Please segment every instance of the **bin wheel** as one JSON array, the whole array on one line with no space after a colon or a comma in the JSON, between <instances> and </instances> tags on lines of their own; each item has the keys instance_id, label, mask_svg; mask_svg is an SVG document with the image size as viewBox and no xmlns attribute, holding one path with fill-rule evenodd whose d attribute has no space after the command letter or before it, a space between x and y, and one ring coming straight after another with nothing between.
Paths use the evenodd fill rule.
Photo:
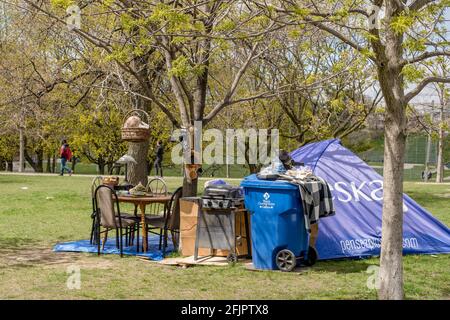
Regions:
<instances>
[{"instance_id":1,"label":"bin wheel","mask_svg":"<svg viewBox=\"0 0 450 320\"><path fill-rule=\"evenodd\" d=\"M310 266L314 265L317 260L318 256L317 250L313 247L309 246L307 255L305 260L304 261L304 262L306 266Z\"/></svg>"},{"instance_id":2,"label":"bin wheel","mask_svg":"<svg viewBox=\"0 0 450 320\"><path fill-rule=\"evenodd\" d=\"M234 264L236 263L238 259L237 260L237 255L233 253L229 253L227 256L227 262L230 264Z\"/></svg>"},{"instance_id":3,"label":"bin wheel","mask_svg":"<svg viewBox=\"0 0 450 320\"><path fill-rule=\"evenodd\" d=\"M277 266L281 271L285 272L289 272L293 270L295 268L296 264L296 258L293 252L287 249L282 249L284 250L279 251L276 256L276 262Z\"/></svg>"}]
</instances>

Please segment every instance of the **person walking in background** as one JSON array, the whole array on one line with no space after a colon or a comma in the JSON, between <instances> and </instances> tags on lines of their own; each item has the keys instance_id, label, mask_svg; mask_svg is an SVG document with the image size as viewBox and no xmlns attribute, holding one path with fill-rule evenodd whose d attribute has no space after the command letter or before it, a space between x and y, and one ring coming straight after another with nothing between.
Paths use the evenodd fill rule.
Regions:
<instances>
[{"instance_id":1,"label":"person walking in background","mask_svg":"<svg viewBox=\"0 0 450 320\"><path fill-rule=\"evenodd\" d=\"M159 174L162 178L163 176L162 165L164 149L163 148L162 141L160 140L157 142L156 151L155 168L156 173L157 177Z\"/></svg>"},{"instance_id":2,"label":"person walking in background","mask_svg":"<svg viewBox=\"0 0 450 320\"><path fill-rule=\"evenodd\" d=\"M72 157L72 152L66 140L64 139L62 142L61 148L60 149L61 167L60 176L63 176L65 169L70 174L68 175L72 175L72 170L66 165L68 160L69 161L70 161Z\"/></svg>"}]
</instances>

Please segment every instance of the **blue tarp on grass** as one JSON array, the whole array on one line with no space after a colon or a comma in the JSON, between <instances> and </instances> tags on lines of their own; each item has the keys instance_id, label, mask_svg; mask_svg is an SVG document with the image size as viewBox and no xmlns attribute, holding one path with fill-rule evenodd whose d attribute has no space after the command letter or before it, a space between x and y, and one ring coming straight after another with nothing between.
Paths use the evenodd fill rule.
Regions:
<instances>
[{"instance_id":1,"label":"blue tarp on grass","mask_svg":"<svg viewBox=\"0 0 450 320\"><path fill-rule=\"evenodd\" d=\"M159 261L163 259L162 251L158 249L159 247L159 236L155 235L151 235L148 239L148 251L145 253L136 251L136 239L133 246L124 246L123 251L123 255L133 255L138 256L147 257L151 260ZM54 246L53 251L58 252L74 252L97 253L97 245L91 245L89 240L80 240L69 242L59 243ZM112 238L108 238L104 250L100 253L107 254L120 254L120 250L116 246L116 238L114 237ZM168 242L168 246L166 249L166 256L173 251L173 246L170 240ZM142 242L140 239L140 245Z\"/></svg>"}]
</instances>

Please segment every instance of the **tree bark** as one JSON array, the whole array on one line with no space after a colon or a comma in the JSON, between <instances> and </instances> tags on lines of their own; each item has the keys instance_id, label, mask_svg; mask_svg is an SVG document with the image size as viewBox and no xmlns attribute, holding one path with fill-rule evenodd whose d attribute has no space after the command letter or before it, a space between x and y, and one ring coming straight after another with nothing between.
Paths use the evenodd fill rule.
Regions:
<instances>
[{"instance_id":1,"label":"tree bark","mask_svg":"<svg viewBox=\"0 0 450 320\"><path fill-rule=\"evenodd\" d=\"M407 102L404 91L404 80L402 75L403 35L396 32L387 26L385 38L385 46L378 41L372 41L374 50L377 56L377 68L378 78L386 106L385 117L385 132L383 182L382 241L381 245L380 268L379 278L380 284L378 295L380 299L399 300L404 298L403 283L403 263L402 259L403 247L403 179L404 159L406 140L406 111ZM386 1L385 23L389 27L394 17L400 14L397 3L393 1Z\"/></svg>"},{"instance_id":2,"label":"tree bark","mask_svg":"<svg viewBox=\"0 0 450 320\"><path fill-rule=\"evenodd\" d=\"M71 169L74 174L75 172L75 168L77 163L77 159L76 157L72 157L71 162L72 160Z\"/></svg>"},{"instance_id":3,"label":"tree bark","mask_svg":"<svg viewBox=\"0 0 450 320\"><path fill-rule=\"evenodd\" d=\"M198 179L196 179L189 181L185 174L183 181L183 191L182 193L183 197L192 197L197 196L198 184Z\"/></svg>"},{"instance_id":4,"label":"tree bark","mask_svg":"<svg viewBox=\"0 0 450 320\"><path fill-rule=\"evenodd\" d=\"M56 171L56 161L57 163L56 158L56 157L57 156L53 155L52 160L52 173L55 173Z\"/></svg>"},{"instance_id":5,"label":"tree bark","mask_svg":"<svg viewBox=\"0 0 450 320\"><path fill-rule=\"evenodd\" d=\"M24 136L23 129L21 126L19 129L19 165L18 170L19 172L23 172L24 171L25 161L24 148L25 150L25 141Z\"/></svg>"},{"instance_id":6,"label":"tree bark","mask_svg":"<svg viewBox=\"0 0 450 320\"><path fill-rule=\"evenodd\" d=\"M131 184L136 185L140 182L145 186L147 184L148 176L148 171L147 160L149 145L147 140L143 142L135 143L130 142L128 149L128 154L136 160L137 164L130 163L128 166L128 179Z\"/></svg>"},{"instance_id":7,"label":"tree bark","mask_svg":"<svg viewBox=\"0 0 450 320\"><path fill-rule=\"evenodd\" d=\"M105 171L105 160L104 162L103 158L99 157L98 160L97 164L98 164L99 173L100 175L104 175Z\"/></svg>"},{"instance_id":8,"label":"tree bark","mask_svg":"<svg viewBox=\"0 0 450 320\"><path fill-rule=\"evenodd\" d=\"M403 299L403 266L402 262L403 238L403 169L406 137L404 133L404 107L395 104L387 107L385 126L385 134L383 184L383 199L382 234L382 240L380 264L380 280L379 299Z\"/></svg>"},{"instance_id":9,"label":"tree bark","mask_svg":"<svg viewBox=\"0 0 450 320\"><path fill-rule=\"evenodd\" d=\"M51 172L51 155L49 154L47 154L46 172L49 173Z\"/></svg>"},{"instance_id":10,"label":"tree bark","mask_svg":"<svg viewBox=\"0 0 450 320\"><path fill-rule=\"evenodd\" d=\"M385 122L385 131L383 185L382 241L380 263L380 278L379 299L403 299L403 266L402 262L403 240L403 174L406 139L406 104L404 100L403 81L400 70L395 62L378 68L379 81L384 95L386 105Z\"/></svg>"},{"instance_id":11,"label":"tree bark","mask_svg":"<svg viewBox=\"0 0 450 320\"><path fill-rule=\"evenodd\" d=\"M43 171L43 150L38 150L36 153L37 158L36 165L36 172L42 173Z\"/></svg>"},{"instance_id":12,"label":"tree bark","mask_svg":"<svg viewBox=\"0 0 450 320\"><path fill-rule=\"evenodd\" d=\"M28 154L27 150L25 149L24 151L24 155L27 162L28 162L35 172L39 172L42 173L43 171L43 151L41 150L36 151L35 153L36 157L36 161L34 161L32 157Z\"/></svg>"},{"instance_id":13,"label":"tree bark","mask_svg":"<svg viewBox=\"0 0 450 320\"><path fill-rule=\"evenodd\" d=\"M12 172L13 172L13 161L12 159L9 161L7 161L7 171Z\"/></svg>"},{"instance_id":14,"label":"tree bark","mask_svg":"<svg viewBox=\"0 0 450 320\"><path fill-rule=\"evenodd\" d=\"M35 152L36 157L36 161L34 161L32 157L28 154L27 150L25 148L24 156L25 154L25 158L32 168L33 168L34 172L43 172L43 154L44 154L42 150L39 150Z\"/></svg>"},{"instance_id":15,"label":"tree bark","mask_svg":"<svg viewBox=\"0 0 450 320\"><path fill-rule=\"evenodd\" d=\"M440 111L440 115L439 132L438 147L437 168L436 182L438 183L442 183L443 182L444 174L444 163L443 159L444 145L444 127L443 129L444 121L444 101L441 102Z\"/></svg>"}]
</instances>

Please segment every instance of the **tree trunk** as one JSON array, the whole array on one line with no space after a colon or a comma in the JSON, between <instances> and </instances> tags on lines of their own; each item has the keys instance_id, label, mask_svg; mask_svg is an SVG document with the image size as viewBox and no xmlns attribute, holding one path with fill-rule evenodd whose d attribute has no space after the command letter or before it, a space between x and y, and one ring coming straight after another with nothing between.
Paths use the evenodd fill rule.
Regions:
<instances>
[{"instance_id":1,"label":"tree trunk","mask_svg":"<svg viewBox=\"0 0 450 320\"><path fill-rule=\"evenodd\" d=\"M148 174L147 158L148 154L149 144L147 140L143 142L136 143L130 142L128 149L128 154L136 160L137 164L130 163L128 166L128 181L133 185L137 185L140 181L144 186L147 184Z\"/></svg>"},{"instance_id":2,"label":"tree trunk","mask_svg":"<svg viewBox=\"0 0 450 320\"><path fill-rule=\"evenodd\" d=\"M27 161L34 171L35 172L37 172L37 167L35 162L31 156L29 155L27 150L25 148L24 155L26 161Z\"/></svg>"},{"instance_id":3,"label":"tree trunk","mask_svg":"<svg viewBox=\"0 0 450 320\"><path fill-rule=\"evenodd\" d=\"M148 173L147 160L149 148L149 141L146 141L137 143L128 142L128 154L136 160L137 164L133 164L131 163L127 165L127 174L128 182L133 185L139 184L139 182L146 186L148 179ZM150 52L147 54L133 59L132 65L135 69L142 80L141 86L137 87L136 91L144 95L151 96L152 94L152 88L154 76L150 70L148 61ZM150 114L151 112L151 102L142 98L137 98L136 102L137 102L136 108L144 111ZM147 121L147 119L142 119L143 121Z\"/></svg>"},{"instance_id":4,"label":"tree trunk","mask_svg":"<svg viewBox=\"0 0 450 320\"><path fill-rule=\"evenodd\" d=\"M7 161L7 171L13 172L13 161L11 158L11 161Z\"/></svg>"},{"instance_id":5,"label":"tree trunk","mask_svg":"<svg viewBox=\"0 0 450 320\"><path fill-rule=\"evenodd\" d=\"M182 192L183 197L193 197L197 196L198 183L198 179L196 179L189 181L185 174L183 181L183 194Z\"/></svg>"},{"instance_id":6,"label":"tree trunk","mask_svg":"<svg viewBox=\"0 0 450 320\"><path fill-rule=\"evenodd\" d=\"M380 282L379 299L403 299L403 267L402 263L403 225L403 169L406 137L402 129L403 115L398 117L391 111L386 113L385 134L384 159L383 209L382 224L382 242L380 264Z\"/></svg>"},{"instance_id":7,"label":"tree trunk","mask_svg":"<svg viewBox=\"0 0 450 320\"><path fill-rule=\"evenodd\" d=\"M383 184L382 238L380 264L380 278L379 299L393 299L398 300L404 298L403 287L403 266L402 262L403 240L403 177L404 159L406 140L406 118L405 113L406 105L403 101L403 89L399 80L400 76L398 72L397 77L386 69L380 78L380 83L384 94L386 106L385 121L385 130Z\"/></svg>"},{"instance_id":8,"label":"tree trunk","mask_svg":"<svg viewBox=\"0 0 450 320\"><path fill-rule=\"evenodd\" d=\"M57 156L53 155L52 162L52 173L55 173L56 171L56 161L57 163L56 157Z\"/></svg>"},{"instance_id":9,"label":"tree trunk","mask_svg":"<svg viewBox=\"0 0 450 320\"><path fill-rule=\"evenodd\" d=\"M21 126L19 129L19 165L18 170L19 172L23 172L24 171L25 161L25 157L24 153L25 145L23 129Z\"/></svg>"},{"instance_id":10,"label":"tree trunk","mask_svg":"<svg viewBox=\"0 0 450 320\"><path fill-rule=\"evenodd\" d=\"M76 157L72 157L72 161L71 159L72 162L71 169L74 174L75 172L75 168L77 163L77 159Z\"/></svg>"},{"instance_id":11,"label":"tree trunk","mask_svg":"<svg viewBox=\"0 0 450 320\"><path fill-rule=\"evenodd\" d=\"M43 152L42 150L38 150L36 153L37 158L36 165L36 172L42 173L43 171Z\"/></svg>"},{"instance_id":12,"label":"tree trunk","mask_svg":"<svg viewBox=\"0 0 450 320\"><path fill-rule=\"evenodd\" d=\"M436 183L441 183L443 182L444 174L444 163L443 159L444 145L444 102L442 101L440 108L440 114L439 133L438 148L437 167Z\"/></svg>"},{"instance_id":13,"label":"tree trunk","mask_svg":"<svg viewBox=\"0 0 450 320\"><path fill-rule=\"evenodd\" d=\"M4 159L0 158L0 171L4 171L6 168L6 161Z\"/></svg>"},{"instance_id":14,"label":"tree trunk","mask_svg":"<svg viewBox=\"0 0 450 320\"><path fill-rule=\"evenodd\" d=\"M49 154L47 154L46 172L49 173L51 172L51 155Z\"/></svg>"},{"instance_id":15,"label":"tree trunk","mask_svg":"<svg viewBox=\"0 0 450 320\"><path fill-rule=\"evenodd\" d=\"M399 33L388 27L385 32L385 45L375 41L374 50L378 58L377 72L386 107L385 116L385 129L383 183L382 241L381 245L380 268L379 278L380 284L378 295L380 299L399 300L404 298L403 283L403 263L402 259L403 247L403 175L406 138L406 117L405 112L407 104L404 91L404 80L402 75L403 39L403 34ZM389 26L399 13L397 9L398 5L395 1L387 1L385 11L385 24Z\"/></svg>"},{"instance_id":16,"label":"tree trunk","mask_svg":"<svg viewBox=\"0 0 450 320\"><path fill-rule=\"evenodd\" d=\"M98 162L97 161L99 173L100 175L104 175L105 171L105 160L104 162L103 158L99 157Z\"/></svg>"},{"instance_id":17,"label":"tree trunk","mask_svg":"<svg viewBox=\"0 0 450 320\"><path fill-rule=\"evenodd\" d=\"M32 157L28 154L27 150L25 148L24 153L24 155L26 160L30 165L33 168L34 172L38 172L42 173L43 171L43 152L44 151L40 150L35 153L36 157L36 161L34 161Z\"/></svg>"}]
</instances>

